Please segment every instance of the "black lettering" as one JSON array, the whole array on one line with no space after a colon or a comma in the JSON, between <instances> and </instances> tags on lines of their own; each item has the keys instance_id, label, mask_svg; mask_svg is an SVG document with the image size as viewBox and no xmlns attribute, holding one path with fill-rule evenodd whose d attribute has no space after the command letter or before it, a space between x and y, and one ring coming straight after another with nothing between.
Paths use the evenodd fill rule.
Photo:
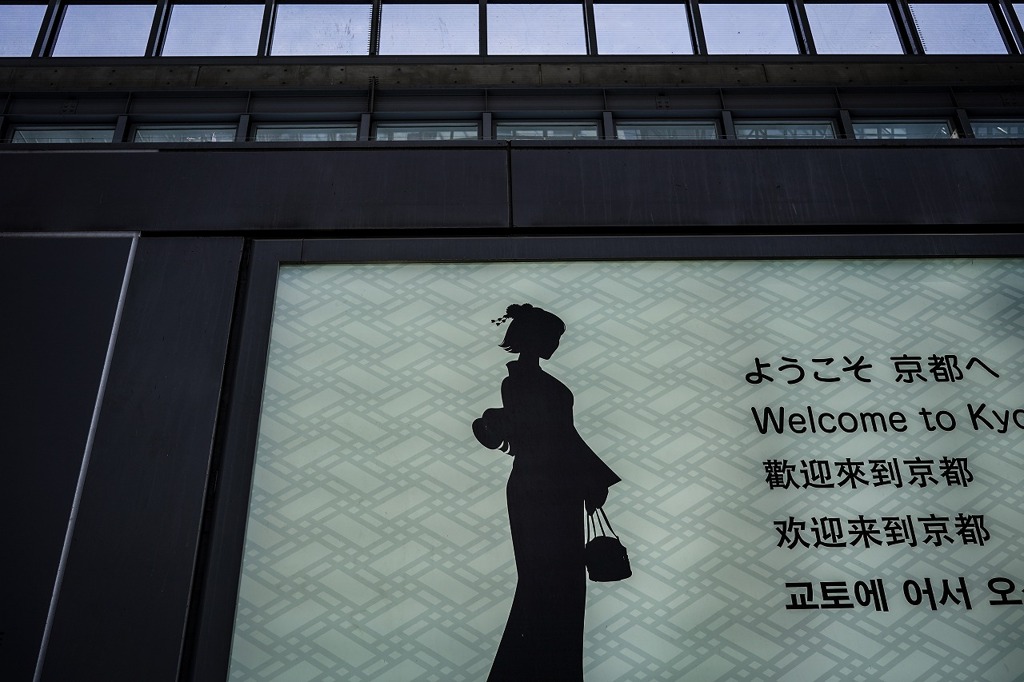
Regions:
<instances>
[{"instance_id":1,"label":"black lettering","mask_svg":"<svg viewBox=\"0 0 1024 682\"><path fill-rule=\"evenodd\" d=\"M782 434L784 430L785 409L780 407L777 420L772 408L768 407L763 408L764 421L759 419L757 409L751 406L751 411L758 431L763 435L767 433L769 426L778 434Z\"/></svg>"},{"instance_id":2,"label":"black lettering","mask_svg":"<svg viewBox=\"0 0 1024 682\"><path fill-rule=\"evenodd\" d=\"M979 425L983 423L989 430L995 430L993 424L981 414L987 405L984 403L980 404L976 409L972 404L968 403L967 407L971 422L974 430L982 430Z\"/></svg>"}]
</instances>

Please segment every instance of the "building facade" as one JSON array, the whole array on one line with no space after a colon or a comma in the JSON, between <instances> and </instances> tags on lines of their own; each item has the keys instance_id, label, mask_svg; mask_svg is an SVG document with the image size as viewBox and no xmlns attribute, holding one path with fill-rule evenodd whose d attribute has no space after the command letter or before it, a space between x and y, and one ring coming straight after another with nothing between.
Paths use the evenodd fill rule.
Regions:
<instances>
[{"instance_id":1,"label":"building facade","mask_svg":"<svg viewBox=\"0 0 1024 682\"><path fill-rule=\"evenodd\" d=\"M527 299L563 315L567 329L555 366L576 394L576 426L620 475L607 508L630 551L635 575L617 588L590 593L584 663L587 679L1017 679L1024 671L1015 581L1021 585L1017 391L1024 162L1023 5L1009 2L775 3L204 3L0 3L0 258L9 308L4 344L3 520L9 548L0 581L0 675L6 679L485 679L515 587L515 564L505 525L503 461L476 449L468 423L501 400L502 354L489 321ZM776 487L769 462L852 461L891 461L907 486L864 474L867 499L836 480L802 479ZM769 427L767 411L787 401L814 414L888 414L886 437L849 421L848 442ZM822 521L872 517L906 517L921 537L872 549L826 534ZM959 515L988 524L932 539L920 518ZM935 474L911 486L909 462L931 457ZM940 475L941 461L967 465L971 480ZM959 356L943 382L927 358ZM923 425L929 408L957 419ZM919 429L906 441L896 411ZM915 386L902 362L922 361ZM805 514L807 547L792 532Z\"/></svg>"}]
</instances>

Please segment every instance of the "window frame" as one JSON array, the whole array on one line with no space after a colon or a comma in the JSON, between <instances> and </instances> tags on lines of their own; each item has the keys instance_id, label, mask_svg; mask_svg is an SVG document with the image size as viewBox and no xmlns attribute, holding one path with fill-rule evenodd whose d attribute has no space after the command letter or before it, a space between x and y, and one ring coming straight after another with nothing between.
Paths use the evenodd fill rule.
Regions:
<instances>
[{"instance_id":1,"label":"window frame","mask_svg":"<svg viewBox=\"0 0 1024 682\"><path fill-rule=\"evenodd\" d=\"M56 58L79 59L85 59L124 58L129 59L148 56L149 45L153 29L160 11L160 0L129 0L125 2L113 2L109 0L73 0L59 3L59 13L53 29L52 43L49 47L48 55ZM104 6L108 7L131 6L150 6L154 9L148 27L142 53L138 55L61 55L55 54L66 23L68 10L75 6Z\"/></svg>"},{"instance_id":2,"label":"window frame","mask_svg":"<svg viewBox=\"0 0 1024 682\"><path fill-rule=\"evenodd\" d=\"M454 57L476 57L486 55L486 6L471 0L429 0L421 2L414 0L375 0L374 6L379 8L379 18L376 32L371 25L371 33L375 33L375 38L371 38L371 43L376 43L375 55L386 57L407 57L436 56L445 58ZM442 53L438 54L430 53L385 53L381 48L382 37L385 25L384 10L388 5L392 6L403 5L419 5L423 6L440 5L465 5L477 7L476 18L476 51L472 53Z\"/></svg>"},{"instance_id":3,"label":"window frame","mask_svg":"<svg viewBox=\"0 0 1024 682\"><path fill-rule=\"evenodd\" d=\"M144 122L135 123L129 129L128 141L134 145L178 145L229 144L239 141L239 127L237 122L233 123L220 121L204 123ZM150 141L137 139L140 132L149 130L157 131L162 130L209 130L214 131L221 130L232 130L232 139L223 141L215 140L186 140L164 141Z\"/></svg>"},{"instance_id":4,"label":"window frame","mask_svg":"<svg viewBox=\"0 0 1024 682\"><path fill-rule=\"evenodd\" d=\"M806 22L806 14L802 18L799 11L803 8L800 0L695 0L693 4L694 15L700 17L700 24L702 43L702 54L709 56L729 57L738 56L757 58L778 56L783 57L792 57L798 55L813 54L813 46L809 40L809 30L805 30ZM717 5L753 5L782 6L786 11L789 21L795 52L768 52L764 51L742 52L712 52L708 44L706 23L702 7Z\"/></svg>"},{"instance_id":5,"label":"window frame","mask_svg":"<svg viewBox=\"0 0 1024 682\"><path fill-rule=\"evenodd\" d=\"M976 117L970 117L968 128L971 137L983 140L1007 140L1024 139L1024 117L1019 118L1007 117L1000 118L989 116L980 116ZM1002 124L1005 123L1019 126L1022 130L1021 135L993 136L978 136L975 124Z\"/></svg>"},{"instance_id":6,"label":"window frame","mask_svg":"<svg viewBox=\"0 0 1024 682\"><path fill-rule=\"evenodd\" d=\"M308 56L312 57L325 56L368 56L372 54L374 26L374 10L379 4L379 0L298 0L282 1L272 0L272 5L265 11L264 20L264 29L260 44L259 53L268 57L291 57ZM273 54L273 45L278 26L278 22L280 7L289 5L344 5L367 6L370 13L368 22L367 49L366 54L315 53L310 53L278 55Z\"/></svg>"},{"instance_id":7,"label":"window frame","mask_svg":"<svg viewBox=\"0 0 1024 682\"><path fill-rule=\"evenodd\" d=\"M797 142L806 141L813 142L832 141L840 139L840 127L835 119L827 117L805 118L798 118L788 117L782 118L774 117L770 118L762 117L751 118L740 117L733 120L733 132L736 140L764 143L783 142ZM829 137L805 136L761 137L741 137L736 130L740 125L757 125L759 124L769 126L794 126L827 124L833 134Z\"/></svg>"},{"instance_id":8,"label":"window frame","mask_svg":"<svg viewBox=\"0 0 1024 682\"><path fill-rule=\"evenodd\" d=\"M608 139L624 142L702 142L724 139L725 136L720 121L710 118L698 118L690 119L680 118L664 119L648 118L644 119L632 118L616 118L613 122L613 135L608 135ZM667 126L678 126L683 128L701 126L711 126L716 134L711 138L656 138L632 140L619 137L620 127L631 125L644 127Z\"/></svg>"},{"instance_id":9,"label":"window frame","mask_svg":"<svg viewBox=\"0 0 1024 682\"><path fill-rule=\"evenodd\" d=\"M670 54L674 56L691 56L706 53L706 49L700 51L698 43L703 41L703 35L698 39L698 32L695 27L694 11L695 1L681 0L590 0L586 4L585 11L592 11L594 16L588 15L588 29L592 48L590 54L598 56L612 56L616 57L631 56L651 56L665 54ZM690 52L674 53L611 53L603 52L600 47L601 33L597 26L596 7L600 5L670 5L679 7L683 13L687 34L689 41Z\"/></svg>"},{"instance_id":10,"label":"window frame","mask_svg":"<svg viewBox=\"0 0 1024 682\"><path fill-rule=\"evenodd\" d=\"M190 671L195 679L227 679L238 587L242 574L243 550L258 431L278 275L281 265L352 264L388 262L409 263L631 260L859 259L864 258L895 260L911 258L1024 257L1024 238L1020 235L937 235L852 234L815 237L764 235L565 237L428 239L404 238L255 240L250 251L248 284L239 302L242 323L236 332L227 391L233 398L221 407L217 485L207 488L210 513L195 575L202 587L189 612Z\"/></svg>"},{"instance_id":11,"label":"window frame","mask_svg":"<svg viewBox=\"0 0 1024 682\"><path fill-rule=\"evenodd\" d=\"M504 118L494 121L493 128L493 139L514 142L531 142L554 143L599 141L605 139L608 133L602 129L601 119L590 119L582 118L562 119L524 118L516 117L514 118ZM565 126L586 126L593 125L596 133L595 138L531 138L501 137L499 131L501 126L513 126L517 125L526 127L534 124L538 125Z\"/></svg>"},{"instance_id":12,"label":"window frame","mask_svg":"<svg viewBox=\"0 0 1024 682\"><path fill-rule=\"evenodd\" d=\"M1001 2L989 2L970 0L901 0L900 6L905 8L909 22L915 34L922 55L935 56L993 56L1014 54L1017 46L1012 34L1012 29L1002 11L997 11L997 6L1002 7ZM1004 51L1000 53L953 52L929 52L925 49L923 37L918 26L918 21L910 7L914 5L977 5L987 7L995 28L1003 43Z\"/></svg>"},{"instance_id":13,"label":"window frame","mask_svg":"<svg viewBox=\"0 0 1024 682\"><path fill-rule=\"evenodd\" d=\"M465 141L477 141L482 139L483 130L481 122L477 120L410 120L386 119L374 121L371 128L369 141L373 142L390 144L397 143L401 144L410 143L426 143L447 144ZM378 131L382 128L390 128L414 128L421 127L425 129L434 128L473 128L476 133L476 138L427 139L417 140L390 140L378 138Z\"/></svg>"},{"instance_id":14,"label":"window frame","mask_svg":"<svg viewBox=\"0 0 1024 682\"><path fill-rule=\"evenodd\" d=\"M510 57L514 58L536 56L573 57L590 56L593 52L589 26L593 24L592 13L589 19L586 7L586 3L581 0L556 0L552 2L546 2L542 0L500 0L496 2L485 2L480 5L486 9L484 13L487 17L482 38L481 55L495 57ZM583 40L583 52L536 52L528 51L506 52L494 52L491 46L492 37L490 31L490 9L499 6L513 6L516 5L562 6L579 8L581 22L578 27Z\"/></svg>"},{"instance_id":15,"label":"window frame","mask_svg":"<svg viewBox=\"0 0 1024 682\"><path fill-rule=\"evenodd\" d=\"M583 18L584 50L577 53L541 54L554 60L613 56L631 61L642 61L650 53L605 55L600 51L600 33L596 27L595 6L599 4L634 4L634 0L579 0L575 2L539 3L535 0L446 0L432 4L477 5L479 51L472 55L380 55L383 0L265 0L261 3L242 0L221 0L215 3L202 0L154 0L157 7L143 57L117 57L123 59L158 57L168 59L218 58L222 56L247 59L260 58L287 59L293 55L272 55L272 42L276 24L277 7L283 4L371 5L369 47L367 55L314 55L346 58L372 57L403 58L421 62L426 57L489 57L501 62L528 55L527 51L496 55L488 46L488 4L558 4L579 5ZM253 54L235 55L165 55L164 50L173 9L178 5L263 5L257 48ZM727 61L736 55L722 53L710 54L700 7L721 4L777 4L786 6L796 46L795 53L745 52L741 55L770 61L777 56L788 59L818 56L806 9L806 4L821 4L812 0L783 0L776 2L761 0L636 0L635 4L671 4L684 8L689 26L692 55L681 53L670 55L683 60L692 57L724 57ZM1005 47L1004 55L1024 55L1024 3L1005 0L974 2L967 0L922 0L921 4L980 4L989 8ZM22 57L51 57L60 29L64 8L70 4L120 4L109 0L49 0L45 3L20 0L0 0L4 5L38 5L44 7L44 13L31 54ZM925 55L924 47L910 10L910 0L886 0L905 55ZM420 0L387 0L388 4L425 4Z\"/></svg>"},{"instance_id":16,"label":"window frame","mask_svg":"<svg viewBox=\"0 0 1024 682\"><path fill-rule=\"evenodd\" d=\"M0 55L0 59L19 58L31 58L39 55L40 44L43 40L48 23L51 23L52 2L33 2L26 0L16 1L0 2L0 5L7 6L23 6L38 7L42 10L36 30L27 54L23 54L4 56Z\"/></svg>"},{"instance_id":17,"label":"window frame","mask_svg":"<svg viewBox=\"0 0 1024 682\"><path fill-rule=\"evenodd\" d=\"M218 0L214 2L205 2L201 0L160 0L163 11L159 24L154 24L154 32L159 34L155 40L151 35L151 44L154 50L154 56L165 58L193 60L198 59L223 57L236 58L246 58L266 56L266 40L268 28L268 12L266 2L262 2L250 0ZM202 6L209 7L235 5L261 7L260 31L257 35L255 51L251 54L215 54L211 53L197 54L184 54L166 55L165 51L172 24L174 8L181 6Z\"/></svg>"},{"instance_id":18,"label":"window frame","mask_svg":"<svg viewBox=\"0 0 1024 682\"><path fill-rule=\"evenodd\" d=\"M339 144L358 141L359 121L299 121L291 122L276 120L259 120L251 123L251 129L245 142L252 142L260 145L269 144L297 144L301 145L310 144L322 145ZM312 129L324 129L327 128L334 128L353 131L353 140L306 141L302 140L258 140L259 130L287 129L291 130Z\"/></svg>"},{"instance_id":19,"label":"window frame","mask_svg":"<svg viewBox=\"0 0 1024 682\"><path fill-rule=\"evenodd\" d=\"M871 0L855 0L851 2L837 2L833 0L799 0L799 6L807 22L807 30L814 47L814 54L840 57L867 54L874 56L898 56L911 54L913 49L910 39L906 32L901 30L901 22L897 3ZM893 30L901 51L897 53L822 52L819 50L814 36L815 32L811 23L810 17L806 10L810 6L822 6L825 5L874 5L886 7Z\"/></svg>"},{"instance_id":20,"label":"window frame","mask_svg":"<svg viewBox=\"0 0 1024 682\"><path fill-rule=\"evenodd\" d=\"M4 142L12 144L78 144L101 145L117 143L117 126L113 123L69 123L65 124L57 123L44 124L40 123L13 123L8 128L3 137ZM109 131L111 139L102 141L41 141L25 140L19 141L15 139L18 133L23 130L35 130L39 131L52 130L56 131L63 130L98 130Z\"/></svg>"},{"instance_id":21,"label":"window frame","mask_svg":"<svg viewBox=\"0 0 1024 682\"><path fill-rule=\"evenodd\" d=\"M851 119L851 131L853 135L853 139L859 142L932 142L958 141L962 139L961 135L951 117L936 118L919 117L882 116L855 117ZM857 135L857 127L864 124L872 124L881 127L886 125L897 127L901 124L907 125L918 124L938 124L947 126L950 134L946 137L909 137L901 138L889 137L861 137Z\"/></svg>"}]
</instances>

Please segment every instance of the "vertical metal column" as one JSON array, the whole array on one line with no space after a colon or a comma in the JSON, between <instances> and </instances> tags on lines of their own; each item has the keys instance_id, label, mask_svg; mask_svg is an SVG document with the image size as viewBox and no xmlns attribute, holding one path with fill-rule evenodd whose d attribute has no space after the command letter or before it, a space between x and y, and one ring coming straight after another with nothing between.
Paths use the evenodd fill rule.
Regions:
<instances>
[{"instance_id":1,"label":"vertical metal column","mask_svg":"<svg viewBox=\"0 0 1024 682\"><path fill-rule=\"evenodd\" d=\"M169 0L158 0L154 14L154 19L147 45L146 52L146 56L158 56L161 50L164 36L170 13L170 4Z\"/></svg>"},{"instance_id":2,"label":"vertical metal column","mask_svg":"<svg viewBox=\"0 0 1024 682\"><path fill-rule=\"evenodd\" d=\"M788 6L801 53L804 54L812 55L817 53L803 0L790 0Z\"/></svg>"},{"instance_id":3,"label":"vertical metal column","mask_svg":"<svg viewBox=\"0 0 1024 682\"><path fill-rule=\"evenodd\" d=\"M700 13L698 0L687 0L686 6L689 16L691 38L694 54L707 55L708 51L706 40L704 34L703 24Z\"/></svg>"},{"instance_id":4,"label":"vertical metal column","mask_svg":"<svg viewBox=\"0 0 1024 682\"><path fill-rule=\"evenodd\" d=\"M593 0L583 0L584 23L587 41L587 54L591 56L599 54L594 5Z\"/></svg>"},{"instance_id":5,"label":"vertical metal column","mask_svg":"<svg viewBox=\"0 0 1024 682\"><path fill-rule=\"evenodd\" d=\"M915 25L908 4L905 0L896 0L889 5L905 53L914 55L925 54L923 43Z\"/></svg>"},{"instance_id":6,"label":"vertical metal column","mask_svg":"<svg viewBox=\"0 0 1024 682\"><path fill-rule=\"evenodd\" d=\"M484 56L488 55L487 18L487 0L480 0L479 5L479 55Z\"/></svg>"},{"instance_id":7,"label":"vertical metal column","mask_svg":"<svg viewBox=\"0 0 1024 682\"><path fill-rule=\"evenodd\" d=\"M1024 54L1024 31L1011 3L1006 0L997 0L991 8L997 25L1010 54Z\"/></svg>"},{"instance_id":8,"label":"vertical metal column","mask_svg":"<svg viewBox=\"0 0 1024 682\"><path fill-rule=\"evenodd\" d=\"M382 11L382 0L373 0L371 8L371 15L368 54L374 56L379 54L381 13Z\"/></svg>"},{"instance_id":9,"label":"vertical metal column","mask_svg":"<svg viewBox=\"0 0 1024 682\"><path fill-rule=\"evenodd\" d=\"M41 29L33 49L32 56L39 57L51 56L53 45L58 34L60 16L63 10L63 6L61 0L50 0L44 13L41 25Z\"/></svg>"},{"instance_id":10,"label":"vertical metal column","mask_svg":"<svg viewBox=\"0 0 1024 682\"><path fill-rule=\"evenodd\" d=\"M272 39L272 33L274 20L274 16L276 12L276 5L275 0L265 0L265 7L257 51L257 56L266 56L270 54L270 47Z\"/></svg>"}]
</instances>

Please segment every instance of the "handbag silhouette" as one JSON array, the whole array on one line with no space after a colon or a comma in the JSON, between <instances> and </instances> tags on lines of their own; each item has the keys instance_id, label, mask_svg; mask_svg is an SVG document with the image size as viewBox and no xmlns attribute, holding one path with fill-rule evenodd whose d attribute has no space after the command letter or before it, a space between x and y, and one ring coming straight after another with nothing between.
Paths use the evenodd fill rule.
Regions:
<instances>
[{"instance_id":1,"label":"handbag silhouette","mask_svg":"<svg viewBox=\"0 0 1024 682\"><path fill-rule=\"evenodd\" d=\"M614 531L603 508L599 508L587 518L587 539L585 547L585 562L590 580L598 582L611 582L626 579L632 575L626 549Z\"/></svg>"}]
</instances>

